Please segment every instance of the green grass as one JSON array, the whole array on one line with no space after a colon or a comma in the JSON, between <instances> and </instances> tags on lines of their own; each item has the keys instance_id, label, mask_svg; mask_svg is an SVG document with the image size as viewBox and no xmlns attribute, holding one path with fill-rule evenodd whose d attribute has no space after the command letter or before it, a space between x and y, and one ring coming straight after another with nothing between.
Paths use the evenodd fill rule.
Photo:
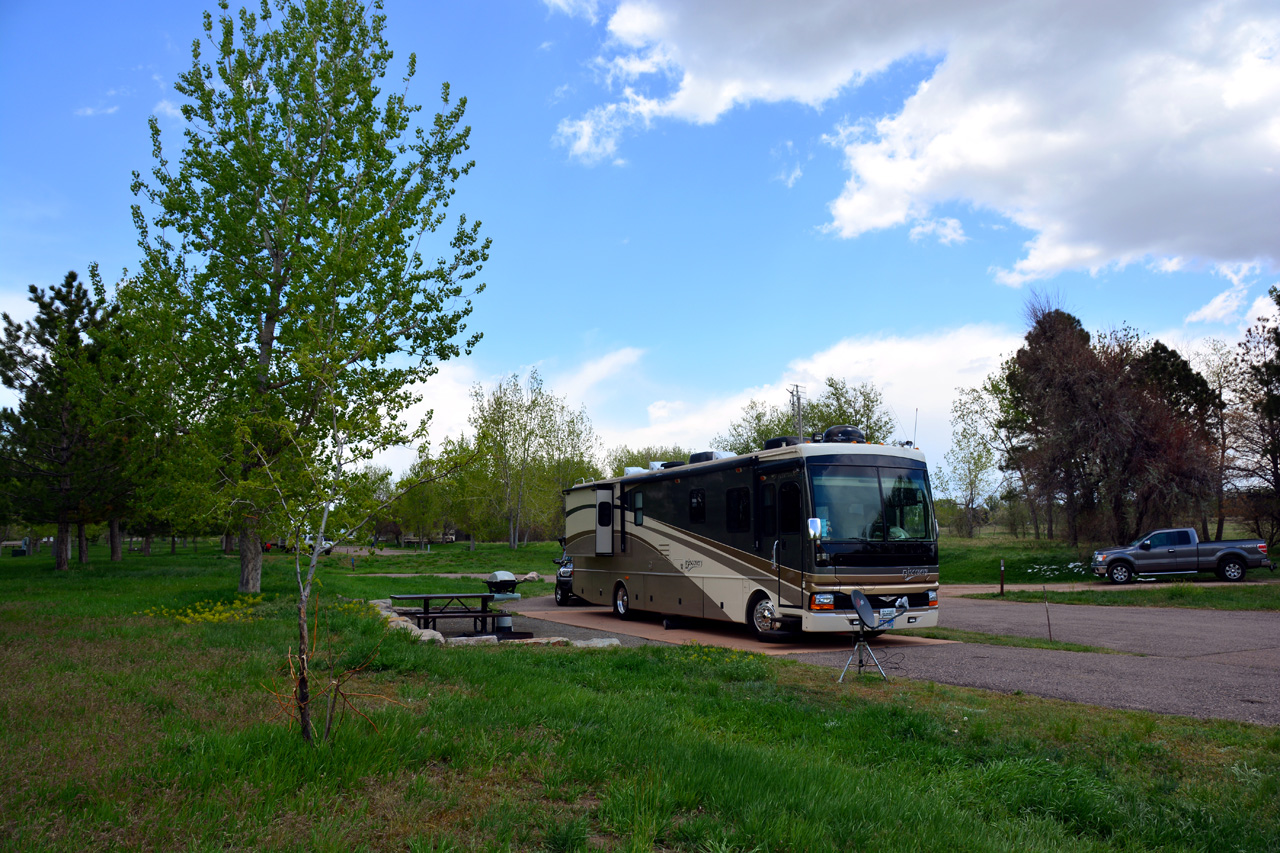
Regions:
<instances>
[{"instance_id":1,"label":"green grass","mask_svg":"<svg viewBox=\"0 0 1280 853\"><path fill-rule=\"evenodd\" d=\"M349 666L380 650L350 689L380 697L356 700L371 722L348 713L332 745L309 748L279 720L268 686L285 687L285 653L295 642L291 562L273 558L265 564L262 600L245 608L254 621L188 621L136 614L155 607L199 615L236 600L237 559L213 553L96 562L55 574L48 556L0 561L0 651L7 677L0 686L0 848L25 850L118 849L369 851L633 850L712 851L956 850L988 851L1280 850L1280 731L1273 728L1127 712L901 680L860 679L838 686L831 670L703 646L594 650L500 646L462 648L415 643L343 600L403 590L406 580L356 576L328 561L322 569L319 666L333 653ZM465 581L415 577L421 587L460 589Z\"/></svg>"},{"instance_id":2,"label":"green grass","mask_svg":"<svg viewBox=\"0 0 1280 853\"><path fill-rule=\"evenodd\" d=\"M942 627L929 627L894 631L894 636L911 636L980 644L1108 654L1125 654L1114 649L1028 637L997 634ZM965 596L969 597L987 597L985 596Z\"/></svg>"},{"instance_id":3,"label":"green grass","mask_svg":"<svg viewBox=\"0 0 1280 853\"><path fill-rule=\"evenodd\" d=\"M1280 610L1280 584L1243 583L1226 586L1209 586L1180 581L1172 583L1146 585L1132 589L1092 589L1076 591L1048 591L1048 600L1053 603L1116 606L1174 607L1203 609L1275 611ZM1045 597L1045 592L1024 592L1006 591L1003 601L1042 602ZM965 597L978 598L1000 598L999 594L973 594Z\"/></svg>"},{"instance_id":4,"label":"green grass","mask_svg":"<svg viewBox=\"0 0 1280 853\"><path fill-rule=\"evenodd\" d=\"M366 554L355 554L355 572L436 573L488 573L500 570L510 571L518 576L534 571L545 577L552 577L557 568L552 560L561 556L560 546L553 542L536 542L523 545L514 551L502 543L477 543L475 552L471 551L467 542L431 545L430 552L413 549L414 553L373 556ZM349 567L353 558L349 555L335 555L331 557Z\"/></svg>"},{"instance_id":5,"label":"green grass","mask_svg":"<svg viewBox=\"0 0 1280 853\"><path fill-rule=\"evenodd\" d=\"M1000 583L1000 560L1005 561L1005 583L1012 584L1080 581L1091 581L1094 577L1089 568L1089 558L1092 548L1074 548L1059 541L1020 539L1009 536L988 536L972 539L943 535L939 541L939 567L940 583L948 584Z\"/></svg>"}]
</instances>

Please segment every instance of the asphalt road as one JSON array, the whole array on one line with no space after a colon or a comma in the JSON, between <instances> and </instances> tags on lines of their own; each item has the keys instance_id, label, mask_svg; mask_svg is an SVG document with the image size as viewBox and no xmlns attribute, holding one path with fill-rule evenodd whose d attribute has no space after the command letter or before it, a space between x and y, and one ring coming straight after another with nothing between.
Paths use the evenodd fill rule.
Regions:
<instances>
[{"instance_id":1,"label":"asphalt road","mask_svg":"<svg viewBox=\"0 0 1280 853\"><path fill-rule=\"evenodd\" d=\"M1125 654L1069 652L962 643L923 645L894 644L878 652L890 676L1002 691L1024 693L1110 707L1280 726L1280 613L1049 604L1053 639L1113 649ZM1045 605L948 597L940 609L941 626L988 633L1043 638L1049 636ZM531 630L539 635L578 638L615 635L627 646L654 641L628 635L628 623L618 622L607 631L568 626L524 615L517 617L516 629ZM844 649L787 655L814 664L842 668L850 655ZM716 643L715 633L708 632L707 642Z\"/></svg>"},{"instance_id":2,"label":"asphalt road","mask_svg":"<svg viewBox=\"0 0 1280 853\"><path fill-rule=\"evenodd\" d=\"M1280 613L1050 604L1049 613L1054 639L1118 650L1128 654L1081 653L972 644L954 644L887 649L892 675L1009 692L1013 691L1116 708L1145 710L1203 718L1217 718L1280 726ZM989 633L1044 638L1048 636L1045 605L950 598L940 608L941 626ZM843 667L848 654L823 653L794 656L812 663Z\"/></svg>"}]
</instances>

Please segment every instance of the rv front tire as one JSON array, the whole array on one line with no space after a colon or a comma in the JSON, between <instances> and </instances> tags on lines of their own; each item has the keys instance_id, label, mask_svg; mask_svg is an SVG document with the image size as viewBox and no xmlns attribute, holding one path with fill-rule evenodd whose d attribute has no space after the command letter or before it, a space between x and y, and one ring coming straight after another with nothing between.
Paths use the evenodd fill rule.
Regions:
<instances>
[{"instance_id":1,"label":"rv front tire","mask_svg":"<svg viewBox=\"0 0 1280 853\"><path fill-rule=\"evenodd\" d=\"M765 641L774 630L773 618L775 614L773 604L769 597L763 592L757 592L752 598L748 606L747 620L755 639L759 641Z\"/></svg>"}]
</instances>

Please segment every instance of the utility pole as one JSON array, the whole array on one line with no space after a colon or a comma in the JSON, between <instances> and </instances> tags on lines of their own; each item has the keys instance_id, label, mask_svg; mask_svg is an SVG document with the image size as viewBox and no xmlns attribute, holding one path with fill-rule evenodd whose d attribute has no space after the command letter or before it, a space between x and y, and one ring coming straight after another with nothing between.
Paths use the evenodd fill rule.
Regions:
<instances>
[{"instance_id":1,"label":"utility pole","mask_svg":"<svg viewBox=\"0 0 1280 853\"><path fill-rule=\"evenodd\" d=\"M790 402L795 423L796 433L799 438L803 441L805 437L803 418L804 385L794 384L789 388Z\"/></svg>"}]
</instances>

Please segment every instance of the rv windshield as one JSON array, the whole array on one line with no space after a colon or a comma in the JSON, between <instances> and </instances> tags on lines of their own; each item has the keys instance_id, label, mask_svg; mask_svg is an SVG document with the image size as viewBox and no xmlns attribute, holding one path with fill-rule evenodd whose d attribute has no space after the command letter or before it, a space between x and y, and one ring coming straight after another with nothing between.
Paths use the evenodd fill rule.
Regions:
<instances>
[{"instance_id":1,"label":"rv windshield","mask_svg":"<svg viewBox=\"0 0 1280 853\"><path fill-rule=\"evenodd\" d=\"M815 515L823 521L823 536L833 540L878 541L933 540L934 534L931 497L925 471L921 469L841 465L810 465Z\"/></svg>"}]
</instances>

